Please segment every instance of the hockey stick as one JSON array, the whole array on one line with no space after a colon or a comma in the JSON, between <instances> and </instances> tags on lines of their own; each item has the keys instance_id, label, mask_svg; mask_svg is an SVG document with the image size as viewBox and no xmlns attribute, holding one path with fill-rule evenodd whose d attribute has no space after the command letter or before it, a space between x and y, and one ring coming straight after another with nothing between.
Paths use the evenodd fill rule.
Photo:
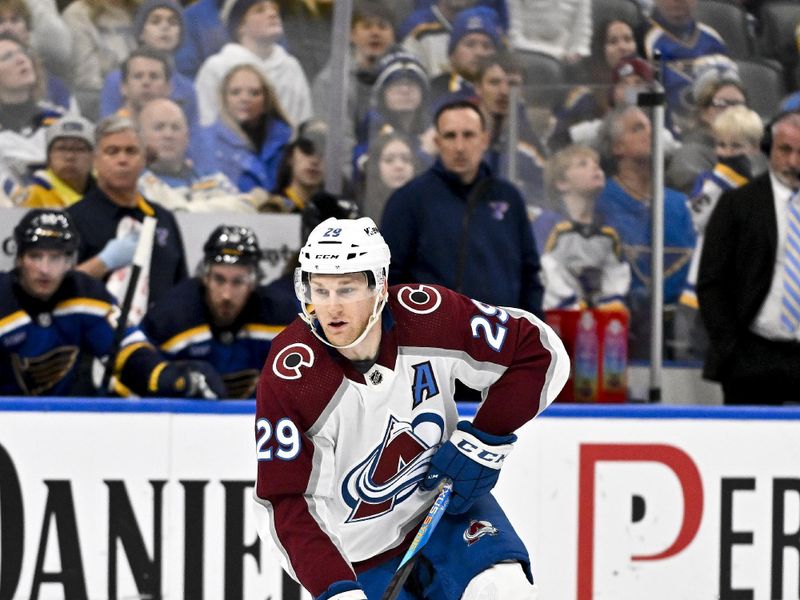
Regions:
<instances>
[{"instance_id":1,"label":"hockey stick","mask_svg":"<svg viewBox=\"0 0 800 600\"><path fill-rule=\"evenodd\" d=\"M429 540L434 530L448 506L452 493L453 485L451 479L444 479L439 488L439 493L398 567L380 600L396 600L417 560L422 549Z\"/></svg>"},{"instance_id":2,"label":"hockey stick","mask_svg":"<svg viewBox=\"0 0 800 600\"><path fill-rule=\"evenodd\" d=\"M113 338L104 371L100 389L102 393L110 392L109 387L114 368L114 364L123 338L138 282L142 269L150 262L154 238L155 228L157 221L154 217L146 216L143 221L140 237L136 248L131 267L131 271Z\"/></svg>"}]
</instances>

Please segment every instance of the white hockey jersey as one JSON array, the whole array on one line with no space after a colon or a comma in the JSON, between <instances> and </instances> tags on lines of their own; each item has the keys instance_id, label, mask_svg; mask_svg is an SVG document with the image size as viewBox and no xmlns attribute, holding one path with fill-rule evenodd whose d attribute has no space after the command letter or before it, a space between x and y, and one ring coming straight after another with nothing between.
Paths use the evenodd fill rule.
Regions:
<instances>
[{"instance_id":1,"label":"white hockey jersey","mask_svg":"<svg viewBox=\"0 0 800 600\"><path fill-rule=\"evenodd\" d=\"M260 532L271 537L284 557L284 567L316 597L335 581L356 579L356 572L404 551L436 494L417 489L439 444L449 438L459 419L453 396L455 379L484 392L474 423L480 430L499 435L510 433L545 409L561 390L569 374L569 361L563 345L552 329L531 314L517 309L497 308L476 302L442 287L416 284L392 287L383 317L382 338L377 362L363 375L336 351L323 345L299 318L275 339L260 378L257 396L256 433L258 473L255 497L261 512Z\"/></svg>"}]
</instances>

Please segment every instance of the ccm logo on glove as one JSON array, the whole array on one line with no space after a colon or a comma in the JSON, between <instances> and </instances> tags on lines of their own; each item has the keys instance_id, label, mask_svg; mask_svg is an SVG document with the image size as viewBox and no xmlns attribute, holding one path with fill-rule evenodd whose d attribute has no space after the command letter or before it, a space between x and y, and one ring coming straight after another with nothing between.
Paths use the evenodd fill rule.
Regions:
<instances>
[{"instance_id":1,"label":"ccm logo on glove","mask_svg":"<svg viewBox=\"0 0 800 600\"><path fill-rule=\"evenodd\" d=\"M511 444L493 447L490 451L485 444L482 444L473 436L460 430L456 430L451 437L450 440L462 454L467 456L474 461L486 467L499 470L512 448Z\"/></svg>"}]
</instances>

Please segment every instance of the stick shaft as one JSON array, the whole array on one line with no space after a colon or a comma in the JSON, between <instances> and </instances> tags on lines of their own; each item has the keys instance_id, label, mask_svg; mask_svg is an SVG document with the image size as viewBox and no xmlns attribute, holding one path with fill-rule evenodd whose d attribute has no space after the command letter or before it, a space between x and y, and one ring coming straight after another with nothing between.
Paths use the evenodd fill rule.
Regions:
<instances>
[{"instance_id":1,"label":"stick shaft","mask_svg":"<svg viewBox=\"0 0 800 600\"><path fill-rule=\"evenodd\" d=\"M444 513L450 500L452 492L452 482L447 478L440 487L440 491L407 551L400 563L397 570L390 581L383 595L381 600L395 600L401 591L417 560L422 549L428 541Z\"/></svg>"}]
</instances>

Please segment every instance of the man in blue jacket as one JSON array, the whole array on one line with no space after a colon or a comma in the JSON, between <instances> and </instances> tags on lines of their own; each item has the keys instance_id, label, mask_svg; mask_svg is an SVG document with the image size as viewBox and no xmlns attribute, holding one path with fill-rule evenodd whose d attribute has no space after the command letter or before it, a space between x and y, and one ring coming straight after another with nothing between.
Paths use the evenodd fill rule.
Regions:
<instances>
[{"instance_id":1,"label":"man in blue jacket","mask_svg":"<svg viewBox=\"0 0 800 600\"><path fill-rule=\"evenodd\" d=\"M540 316L543 289L539 279L539 257L535 247L524 201L514 185L493 175L489 167L482 159L489 143L487 126L483 114L475 104L466 99L442 104L434 116L435 136L439 157L431 168L398 190L390 197L382 219L381 231L391 250L390 279L396 282L414 282L440 284L492 305L523 308Z\"/></svg>"}]
</instances>

